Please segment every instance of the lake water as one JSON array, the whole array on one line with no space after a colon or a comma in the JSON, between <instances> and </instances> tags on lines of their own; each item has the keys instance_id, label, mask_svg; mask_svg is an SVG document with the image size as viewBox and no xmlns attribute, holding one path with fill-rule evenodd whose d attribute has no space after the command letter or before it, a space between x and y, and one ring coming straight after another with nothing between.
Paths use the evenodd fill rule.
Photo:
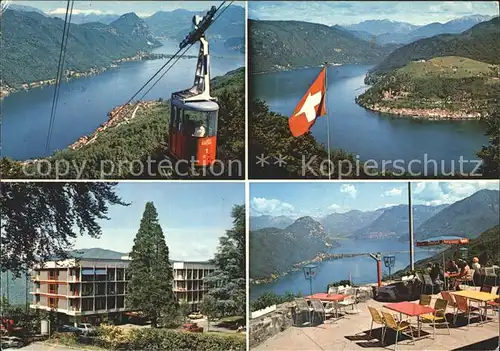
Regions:
<instances>
[{"instance_id":1,"label":"lake water","mask_svg":"<svg viewBox=\"0 0 500 351\"><path fill-rule=\"evenodd\" d=\"M327 284L342 280L348 280L350 272L353 284L377 283L377 270L376 261L368 256L360 256L358 257L346 258L322 262L318 266L317 274L312 284L313 292L323 292L327 291ZM310 290L309 281L304 279L304 275L302 270L284 276L269 284L250 285L250 299L254 299L266 292L273 292L279 295L283 295L287 292L309 295ZM396 251L409 251L409 243L396 240L383 239L385 240L338 240L341 246L330 251L334 253L363 253L367 252L374 253L380 252L380 253ZM409 265L409 253L399 253L395 255L395 266L391 271L392 273L398 270L403 269ZM415 248L415 262L433 255L437 252L435 249L429 249ZM384 267L383 260L382 265L383 275L388 274L388 269Z\"/></svg>"},{"instance_id":2,"label":"lake water","mask_svg":"<svg viewBox=\"0 0 500 351\"><path fill-rule=\"evenodd\" d=\"M382 160L404 160L406 165L410 160L421 160L424 165L424 153L428 159L438 160L438 168L447 172L451 169L450 160L459 160L461 155L466 160L477 160L476 152L488 141L484 134L485 128L479 121L433 121L383 115L366 110L355 103L354 99L368 88L363 81L366 73L372 66L355 65L331 66L328 71L328 82L327 103L330 128L330 143L332 148L339 148L359 156L361 160L376 160L380 166ZM288 117L292 114L296 105L319 73L319 67L292 71L255 75L251 77L251 97L266 101L272 110ZM327 117L318 119L312 129L312 133L319 142L327 146ZM410 169L415 172L421 172L424 167L415 162ZM464 170L469 173L474 169L475 164L464 164ZM442 167L440 160L448 160ZM428 169L434 170L433 164L429 164ZM456 171L460 170L457 162Z\"/></svg>"},{"instance_id":3,"label":"lake water","mask_svg":"<svg viewBox=\"0 0 500 351\"><path fill-rule=\"evenodd\" d=\"M91 133L107 119L107 113L113 108L126 102L167 60L150 60L124 63L117 68L111 69L99 75L74 80L61 83L57 112L55 118L49 154L45 148L54 90L54 85L13 94L2 100L3 119L1 131L2 155L19 160L48 156L58 149L64 149L82 136ZM169 99L172 92L191 87L193 81L197 59L180 59L177 63L149 93L144 99L152 100L160 98ZM215 44L211 61L211 77L218 76L245 65L244 55L225 51L221 44ZM154 50L158 53L174 54L178 48L176 42L166 41L164 46ZM197 55L198 46L194 45L187 54Z\"/></svg>"}]
</instances>

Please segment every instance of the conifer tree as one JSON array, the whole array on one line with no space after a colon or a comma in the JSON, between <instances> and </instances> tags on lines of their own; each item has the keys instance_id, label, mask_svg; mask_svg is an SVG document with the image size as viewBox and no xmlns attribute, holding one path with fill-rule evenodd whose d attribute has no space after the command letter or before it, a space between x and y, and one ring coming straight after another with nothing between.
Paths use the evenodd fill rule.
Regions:
<instances>
[{"instance_id":1,"label":"conifer tree","mask_svg":"<svg viewBox=\"0 0 500 351\"><path fill-rule=\"evenodd\" d=\"M227 230L225 235L219 239L219 246L212 262L216 267L215 271L204 280L209 286L209 290L206 296L212 297L215 301L215 310L219 316L245 316L246 312L246 276L245 221L245 207L242 205L235 205L232 210L233 226L231 229Z\"/></svg>"},{"instance_id":2,"label":"conifer tree","mask_svg":"<svg viewBox=\"0 0 500 351\"><path fill-rule=\"evenodd\" d=\"M150 319L152 327L158 327L159 321L163 314L168 313L177 308L172 288L173 274L172 268L169 258L169 252L162 229L159 223L158 216L155 206L152 202L148 202L145 207L139 230L134 240L134 245L130 254L131 261L127 272L130 278L127 288L126 302L127 308L139 311L147 318Z\"/></svg>"}]
</instances>

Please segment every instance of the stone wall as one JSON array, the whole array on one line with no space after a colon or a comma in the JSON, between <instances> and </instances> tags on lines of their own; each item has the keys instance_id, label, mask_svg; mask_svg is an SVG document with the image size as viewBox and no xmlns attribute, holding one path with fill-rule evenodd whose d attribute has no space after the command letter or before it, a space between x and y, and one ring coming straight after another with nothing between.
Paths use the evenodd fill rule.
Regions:
<instances>
[{"instance_id":1,"label":"stone wall","mask_svg":"<svg viewBox=\"0 0 500 351\"><path fill-rule=\"evenodd\" d=\"M292 325L293 325L293 321L290 308L289 309L290 303L287 303L278 305L275 311L251 320L249 326L249 344L250 348L254 347L277 334L283 331Z\"/></svg>"}]
</instances>

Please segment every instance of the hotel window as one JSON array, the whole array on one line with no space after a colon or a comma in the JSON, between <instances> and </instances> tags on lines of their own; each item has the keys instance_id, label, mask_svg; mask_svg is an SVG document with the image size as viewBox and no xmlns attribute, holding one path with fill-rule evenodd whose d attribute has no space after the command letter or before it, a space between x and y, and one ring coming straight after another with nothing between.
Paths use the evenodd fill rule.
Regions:
<instances>
[{"instance_id":1,"label":"hotel window","mask_svg":"<svg viewBox=\"0 0 500 351\"><path fill-rule=\"evenodd\" d=\"M58 303L58 299L56 298L49 297L49 307L52 308L57 308Z\"/></svg>"},{"instance_id":2,"label":"hotel window","mask_svg":"<svg viewBox=\"0 0 500 351\"><path fill-rule=\"evenodd\" d=\"M52 294L57 294L57 284L49 284L49 293Z\"/></svg>"}]
</instances>

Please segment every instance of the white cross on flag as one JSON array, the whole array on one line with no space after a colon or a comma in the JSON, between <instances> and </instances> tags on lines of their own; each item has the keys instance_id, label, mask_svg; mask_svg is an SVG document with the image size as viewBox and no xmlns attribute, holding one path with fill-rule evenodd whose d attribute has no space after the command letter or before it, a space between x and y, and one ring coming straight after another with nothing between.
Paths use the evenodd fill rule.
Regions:
<instances>
[{"instance_id":1,"label":"white cross on flag","mask_svg":"<svg viewBox=\"0 0 500 351\"><path fill-rule=\"evenodd\" d=\"M289 126L293 136L296 137L300 136L309 131L317 118L326 114L325 95L326 90L325 85L326 68L323 68L319 75L297 105L293 114L289 119Z\"/></svg>"}]
</instances>

